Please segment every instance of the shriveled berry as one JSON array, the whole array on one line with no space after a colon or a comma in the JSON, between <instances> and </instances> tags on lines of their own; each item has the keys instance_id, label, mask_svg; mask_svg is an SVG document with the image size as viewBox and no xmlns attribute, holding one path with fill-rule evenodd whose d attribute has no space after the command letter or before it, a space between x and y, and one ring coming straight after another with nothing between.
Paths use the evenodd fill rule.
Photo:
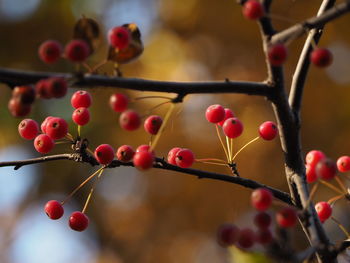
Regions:
<instances>
[{"instance_id":1,"label":"shriveled berry","mask_svg":"<svg viewBox=\"0 0 350 263\"><path fill-rule=\"evenodd\" d=\"M129 45L130 41L130 35L129 30L122 26L118 26L111 29L108 33L108 38L110 45L121 50L125 48Z\"/></svg>"},{"instance_id":2,"label":"shriveled berry","mask_svg":"<svg viewBox=\"0 0 350 263\"><path fill-rule=\"evenodd\" d=\"M315 170L318 177L322 179L327 180L333 179L336 175L337 171L337 167L334 161L328 158L326 158L321 160L320 160L316 166Z\"/></svg>"},{"instance_id":3,"label":"shriveled berry","mask_svg":"<svg viewBox=\"0 0 350 263\"><path fill-rule=\"evenodd\" d=\"M239 236L239 232L240 232L239 228L236 225L227 223L220 226L217 231L217 240L220 246L221 245L223 247L227 247L235 244Z\"/></svg>"},{"instance_id":4,"label":"shriveled berry","mask_svg":"<svg viewBox=\"0 0 350 263\"><path fill-rule=\"evenodd\" d=\"M114 149L108 144L100 144L95 150L94 155L98 162L103 165L106 165L112 162L114 158Z\"/></svg>"},{"instance_id":5,"label":"shriveled berry","mask_svg":"<svg viewBox=\"0 0 350 263\"><path fill-rule=\"evenodd\" d=\"M89 222L89 218L83 213L79 211L76 211L72 213L69 219L69 225L72 230L78 231L80 232L85 230L88 226Z\"/></svg>"},{"instance_id":6,"label":"shriveled berry","mask_svg":"<svg viewBox=\"0 0 350 263\"><path fill-rule=\"evenodd\" d=\"M144 128L146 131L147 132L153 135L157 134L163 122L163 120L160 116L156 115L151 115L145 120L144 124Z\"/></svg>"},{"instance_id":7,"label":"shriveled berry","mask_svg":"<svg viewBox=\"0 0 350 263\"><path fill-rule=\"evenodd\" d=\"M333 58L332 54L328 49L324 48L316 48L316 49L312 51L310 55L310 59L313 64L318 67L326 67L332 64Z\"/></svg>"},{"instance_id":8,"label":"shriveled berry","mask_svg":"<svg viewBox=\"0 0 350 263\"><path fill-rule=\"evenodd\" d=\"M34 140L34 146L36 150L40 153L45 154L49 152L53 149L54 145L54 142L48 135L44 134L39 134Z\"/></svg>"},{"instance_id":9,"label":"shriveled berry","mask_svg":"<svg viewBox=\"0 0 350 263\"><path fill-rule=\"evenodd\" d=\"M254 20L260 19L264 14L264 9L262 5L259 1L255 0L250 0L246 1L243 7L243 14L247 19Z\"/></svg>"},{"instance_id":10,"label":"shriveled berry","mask_svg":"<svg viewBox=\"0 0 350 263\"><path fill-rule=\"evenodd\" d=\"M220 126L223 126L224 122L229 118L234 117L234 113L231 109L227 108L224 109L225 113L225 116L223 120L218 123Z\"/></svg>"},{"instance_id":11,"label":"shriveled berry","mask_svg":"<svg viewBox=\"0 0 350 263\"><path fill-rule=\"evenodd\" d=\"M123 145L119 147L116 154L117 159L122 162L130 162L132 159L135 153L131 146L127 145Z\"/></svg>"},{"instance_id":12,"label":"shriveled berry","mask_svg":"<svg viewBox=\"0 0 350 263\"><path fill-rule=\"evenodd\" d=\"M332 214L332 208L328 202L321 201L323 202L319 202L315 205L315 209L318 215L321 222L324 223Z\"/></svg>"},{"instance_id":13,"label":"shriveled berry","mask_svg":"<svg viewBox=\"0 0 350 263\"><path fill-rule=\"evenodd\" d=\"M225 112L224 108L220 105L219 104L215 104L210 106L209 106L206 111L205 115L207 120L212 123L217 123L222 121L225 117Z\"/></svg>"},{"instance_id":14,"label":"shriveled berry","mask_svg":"<svg viewBox=\"0 0 350 263\"><path fill-rule=\"evenodd\" d=\"M119 122L121 127L125 130L132 131L138 129L141 123L141 119L139 115L136 111L132 110L126 110L120 115Z\"/></svg>"},{"instance_id":15,"label":"shriveled berry","mask_svg":"<svg viewBox=\"0 0 350 263\"><path fill-rule=\"evenodd\" d=\"M22 103L17 98L13 98L9 100L8 105L8 109L13 117L21 117L25 116L30 113L31 109L31 104L26 104Z\"/></svg>"},{"instance_id":16,"label":"shriveled berry","mask_svg":"<svg viewBox=\"0 0 350 263\"><path fill-rule=\"evenodd\" d=\"M240 248L247 249L251 248L254 244L256 240L256 238L255 234L253 230L249 228L243 228L245 229L241 229L239 235L237 242L237 244Z\"/></svg>"},{"instance_id":17,"label":"shriveled berry","mask_svg":"<svg viewBox=\"0 0 350 263\"><path fill-rule=\"evenodd\" d=\"M79 108L74 110L74 111L72 115L72 120L78 125L83 126L85 125L89 122L90 118L90 113L88 109L83 107L81 107Z\"/></svg>"},{"instance_id":18,"label":"shriveled berry","mask_svg":"<svg viewBox=\"0 0 350 263\"><path fill-rule=\"evenodd\" d=\"M58 117L53 117L48 120L46 126L46 134L54 140L57 140L63 138L68 132L68 126L67 122L63 119Z\"/></svg>"},{"instance_id":19,"label":"shriveled berry","mask_svg":"<svg viewBox=\"0 0 350 263\"><path fill-rule=\"evenodd\" d=\"M50 219L56 220L62 217L64 213L64 211L63 207L61 203L55 200L52 200L47 202L44 208L45 212Z\"/></svg>"},{"instance_id":20,"label":"shriveled berry","mask_svg":"<svg viewBox=\"0 0 350 263\"><path fill-rule=\"evenodd\" d=\"M280 227L285 228L293 227L296 225L297 219L297 213L295 209L291 207L285 207L276 213L276 221Z\"/></svg>"},{"instance_id":21,"label":"shriveled berry","mask_svg":"<svg viewBox=\"0 0 350 263\"><path fill-rule=\"evenodd\" d=\"M116 112L122 112L126 110L128 105L129 100L127 96L124 94L120 93L116 93L112 95L111 96L109 102L111 108Z\"/></svg>"},{"instance_id":22,"label":"shriveled berry","mask_svg":"<svg viewBox=\"0 0 350 263\"><path fill-rule=\"evenodd\" d=\"M317 175L315 170L315 166L314 165L306 164L306 179L308 183L312 183L316 181L317 179Z\"/></svg>"},{"instance_id":23,"label":"shriveled berry","mask_svg":"<svg viewBox=\"0 0 350 263\"><path fill-rule=\"evenodd\" d=\"M21 137L25 139L31 140L35 138L38 135L39 131L39 127L38 123L34 120L30 119L24 119L19 123L18 130Z\"/></svg>"},{"instance_id":24,"label":"shriveled berry","mask_svg":"<svg viewBox=\"0 0 350 263\"><path fill-rule=\"evenodd\" d=\"M84 90L79 90L74 93L71 98L71 103L72 107L76 109L82 107L88 108L91 106L92 102L92 98L89 92L88 92Z\"/></svg>"},{"instance_id":25,"label":"shriveled berry","mask_svg":"<svg viewBox=\"0 0 350 263\"><path fill-rule=\"evenodd\" d=\"M312 166L316 166L319 161L325 158L326 158L326 156L322 151L318 150L313 150L309 152L308 152L305 159L306 163L311 165Z\"/></svg>"},{"instance_id":26,"label":"shriveled berry","mask_svg":"<svg viewBox=\"0 0 350 263\"><path fill-rule=\"evenodd\" d=\"M58 41L52 40L47 40L40 45L38 52L39 58L44 62L48 64L54 63L55 62L60 58L62 51L62 46Z\"/></svg>"},{"instance_id":27,"label":"shriveled berry","mask_svg":"<svg viewBox=\"0 0 350 263\"><path fill-rule=\"evenodd\" d=\"M195 159L195 157L192 151L189 149L184 148L177 152L176 155L175 159L177 166L184 168L188 168L188 167L192 166L193 163Z\"/></svg>"},{"instance_id":28,"label":"shriveled berry","mask_svg":"<svg viewBox=\"0 0 350 263\"><path fill-rule=\"evenodd\" d=\"M146 170L152 167L155 159L153 154L151 152L147 151L138 151L140 152L136 152L133 158L133 162L134 166L140 170Z\"/></svg>"},{"instance_id":29,"label":"shriveled berry","mask_svg":"<svg viewBox=\"0 0 350 263\"><path fill-rule=\"evenodd\" d=\"M337 163L337 167L340 172L346 172L350 171L350 157L348 156L342 156L338 158Z\"/></svg>"},{"instance_id":30,"label":"shriveled berry","mask_svg":"<svg viewBox=\"0 0 350 263\"><path fill-rule=\"evenodd\" d=\"M183 148L176 147L174 148L172 148L169 152L167 158L168 163L169 163L173 165L177 165L176 162L176 156L177 152L178 152Z\"/></svg>"},{"instance_id":31,"label":"shriveled berry","mask_svg":"<svg viewBox=\"0 0 350 263\"><path fill-rule=\"evenodd\" d=\"M67 80L61 77L53 77L48 79L47 80L47 89L50 95L49 96L56 98L61 98L65 96L67 92L68 88Z\"/></svg>"},{"instance_id":32,"label":"shriveled berry","mask_svg":"<svg viewBox=\"0 0 350 263\"><path fill-rule=\"evenodd\" d=\"M36 83L35 88L36 94L41 98L45 99L49 99L53 97L52 93L49 90L49 84L48 79L42 79Z\"/></svg>"},{"instance_id":33,"label":"shriveled berry","mask_svg":"<svg viewBox=\"0 0 350 263\"><path fill-rule=\"evenodd\" d=\"M233 117L234 118L228 118L224 123L222 127L225 135L230 138L234 138L238 137L242 134L243 130L243 125L241 121L237 118Z\"/></svg>"},{"instance_id":34,"label":"shriveled berry","mask_svg":"<svg viewBox=\"0 0 350 263\"><path fill-rule=\"evenodd\" d=\"M271 221L271 217L268 213L264 212L260 212L256 214L254 218L254 222L257 227L263 229L268 228L270 226L272 219Z\"/></svg>"},{"instance_id":35,"label":"shriveled berry","mask_svg":"<svg viewBox=\"0 0 350 263\"><path fill-rule=\"evenodd\" d=\"M271 206L273 198L271 191L266 188L258 188L253 191L251 195L251 203L253 207L259 211L264 211L268 209Z\"/></svg>"},{"instance_id":36,"label":"shriveled berry","mask_svg":"<svg viewBox=\"0 0 350 263\"><path fill-rule=\"evenodd\" d=\"M259 133L260 137L264 139L265 140L271 140L275 138L278 133L278 131L277 127L275 123L270 121L267 121L263 123L259 126Z\"/></svg>"},{"instance_id":37,"label":"shriveled berry","mask_svg":"<svg viewBox=\"0 0 350 263\"><path fill-rule=\"evenodd\" d=\"M49 116L45 118L45 119L41 124L41 131L44 133L46 133L46 129L48 121L53 118L54 118L53 116Z\"/></svg>"},{"instance_id":38,"label":"shriveled berry","mask_svg":"<svg viewBox=\"0 0 350 263\"><path fill-rule=\"evenodd\" d=\"M90 54L90 49L88 44L83 40L78 39L74 39L67 44L65 48L65 57L68 59L73 62L83 62Z\"/></svg>"},{"instance_id":39,"label":"shriveled berry","mask_svg":"<svg viewBox=\"0 0 350 263\"><path fill-rule=\"evenodd\" d=\"M286 47L282 44L276 44L271 46L270 46L268 50L268 59L272 66L280 66L286 61L287 55L287 51Z\"/></svg>"},{"instance_id":40,"label":"shriveled berry","mask_svg":"<svg viewBox=\"0 0 350 263\"><path fill-rule=\"evenodd\" d=\"M256 238L256 241L261 244L264 245L270 244L272 242L273 238L271 231L267 228L262 229L261 227L255 234Z\"/></svg>"},{"instance_id":41,"label":"shriveled berry","mask_svg":"<svg viewBox=\"0 0 350 263\"><path fill-rule=\"evenodd\" d=\"M33 86L29 85L25 85L27 86L17 86L13 89L12 94L12 98L14 98L18 99L21 103L26 104L30 104L34 102L36 94L34 89Z\"/></svg>"}]
</instances>

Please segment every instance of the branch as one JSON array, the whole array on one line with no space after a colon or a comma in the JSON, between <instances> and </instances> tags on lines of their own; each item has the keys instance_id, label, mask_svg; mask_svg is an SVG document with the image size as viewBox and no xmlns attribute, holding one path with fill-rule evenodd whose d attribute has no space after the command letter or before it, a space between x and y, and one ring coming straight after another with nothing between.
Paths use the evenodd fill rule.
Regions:
<instances>
[{"instance_id":1,"label":"branch","mask_svg":"<svg viewBox=\"0 0 350 263\"><path fill-rule=\"evenodd\" d=\"M96 86L103 87L110 87L123 88L132 90L147 91L172 93L176 93L182 96L182 97L188 94L209 93L238 93L250 95L256 95L269 97L271 89L265 82L234 81L227 80L223 81L193 82L178 82L151 80L136 78L110 77L106 76L86 74L81 75L65 73L39 72L34 72L14 70L10 69L0 68L0 83L4 83L12 86L30 84L35 83L41 79L56 76L60 76L72 80L72 85L96 88Z\"/></svg>"}]
</instances>

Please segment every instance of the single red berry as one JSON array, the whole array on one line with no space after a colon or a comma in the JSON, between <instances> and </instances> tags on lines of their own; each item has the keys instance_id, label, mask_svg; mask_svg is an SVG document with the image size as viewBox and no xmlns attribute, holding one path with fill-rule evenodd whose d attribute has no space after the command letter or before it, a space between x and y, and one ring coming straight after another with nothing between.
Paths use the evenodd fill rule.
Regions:
<instances>
[{"instance_id":1,"label":"single red berry","mask_svg":"<svg viewBox=\"0 0 350 263\"><path fill-rule=\"evenodd\" d=\"M54 146L54 142L48 135L44 134L39 134L34 140L34 146L36 150L40 153L45 154L51 151Z\"/></svg>"},{"instance_id":2,"label":"single red berry","mask_svg":"<svg viewBox=\"0 0 350 263\"><path fill-rule=\"evenodd\" d=\"M193 162L195 161L195 157L192 151L189 149L184 148L184 149L179 150L176 154L175 160L177 165L178 166L182 168L188 168L188 167L192 166Z\"/></svg>"},{"instance_id":3,"label":"single red berry","mask_svg":"<svg viewBox=\"0 0 350 263\"><path fill-rule=\"evenodd\" d=\"M273 200L273 196L271 192L271 191L266 188L258 188L253 191L251 195L251 203L253 207L259 211L264 211L268 209L271 205Z\"/></svg>"},{"instance_id":4,"label":"single red berry","mask_svg":"<svg viewBox=\"0 0 350 263\"><path fill-rule=\"evenodd\" d=\"M127 96L124 94L120 93L116 93L112 95L111 96L109 102L111 108L116 112L122 112L126 110L128 105L129 100Z\"/></svg>"},{"instance_id":5,"label":"single red berry","mask_svg":"<svg viewBox=\"0 0 350 263\"><path fill-rule=\"evenodd\" d=\"M146 170L152 167L155 159L153 154L151 152L147 151L138 151L140 152L136 152L133 158L133 162L134 166L140 170Z\"/></svg>"},{"instance_id":6,"label":"single red berry","mask_svg":"<svg viewBox=\"0 0 350 263\"><path fill-rule=\"evenodd\" d=\"M251 20L255 20L259 19L264 16L264 9L262 5L259 1L255 0L249 0L247 1L246 1L243 7L243 14L246 18Z\"/></svg>"},{"instance_id":7,"label":"single red berry","mask_svg":"<svg viewBox=\"0 0 350 263\"><path fill-rule=\"evenodd\" d=\"M76 109L82 107L88 108L91 106L92 102L92 98L89 92L83 90L79 90L74 93L71 98L71 103L72 107Z\"/></svg>"},{"instance_id":8,"label":"single red berry","mask_svg":"<svg viewBox=\"0 0 350 263\"><path fill-rule=\"evenodd\" d=\"M327 180L333 179L336 175L337 171L337 167L334 161L328 158L325 158L318 162L315 169L317 176L322 179Z\"/></svg>"},{"instance_id":9,"label":"single red berry","mask_svg":"<svg viewBox=\"0 0 350 263\"><path fill-rule=\"evenodd\" d=\"M67 92L68 88L68 86L67 82L64 78L60 77L54 77L47 79L47 90L50 95L48 96L56 98L61 98L65 96Z\"/></svg>"},{"instance_id":10,"label":"single red berry","mask_svg":"<svg viewBox=\"0 0 350 263\"><path fill-rule=\"evenodd\" d=\"M132 131L138 129L141 123L141 119L139 115L136 111L132 110L126 110L120 115L119 122L121 127L125 130Z\"/></svg>"},{"instance_id":11,"label":"single red berry","mask_svg":"<svg viewBox=\"0 0 350 263\"><path fill-rule=\"evenodd\" d=\"M177 165L176 162L176 155L181 149L182 151L182 148L176 147L174 148L172 148L169 152L167 158L168 163L172 164L173 165Z\"/></svg>"},{"instance_id":12,"label":"single red berry","mask_svg":"<svg viewBox=\"0 0 350 263\"><path fill-rule=\"evenodd\" d=\"M245 229L241 229L239 235L237 242L238 246L241 248L246 249L251 248L254 244L256 240L256 238L255 234L253 230L249 228L243 228Z\"/></svg>"},{"instance_id":13,"label":"single red berry","mask_svg":"<svg viewBox=\"0 0 350 263\"><path fill-rule=\"evenodd\" d=\"M287 55L287 51L286 47L282 44L276 44L271 46L270 46L268 50L268 59L272 66L280 66L286 61Z\"/></svg>"},{"instance_id":14,"label":"single red berry","mask_svg":"<svg viewBox=\"0 0 350 263\"><path fill-rule=\"evenodd\" d=\"M229 118L234 117L234 113L231 109L227 108L224 109L225 113L225 116L223 120L218 123L220 126L223 126L224 122Z\"/></svg>"},{"instance_id":15,"label":"single red berry","mask_svg":"<svg viewBox=\"0 0 350 263\"><path fill-rule=\"evenodd\" d=\"M233 117L232 118L228 118L224 123L222 127L225 135L230 138L234 138L238 137L242 134L243 130L243 125L241 121L237 118Z\"/></svg>"},{"instance_id":16,"label":"single red berry","mask_svg":"<svg viewBox=\"0 0 350 263\"><path fill-rule=\"evenodd\" d=\"M14 98L18 99L21 103L26 104L30 104L34 102L36 94L34 89L33 86L28 85L26 86L17 86L13 89L12 94L12 98Z\"/></svg>"},{"instance_id":17,"label":"single red berry","mask_svg":"<svg viewBox=\"0 0 350 263\"><path fill-rule=\"evenodd\" d=\"M267 228L262 229L261 227L255 234L256 238L256 241L261 244L264 245L270 244L272 242L273 238L271 231Z\"/></svg>"},{"instance_id":18,"label":"single red berry","mask_svg":"<svg viewBox=\"0 0 350 263\"><path fill-rule=\"evenodd\" d=\"M77 39L73 39L75 40L72 40L66 45L65 50L65 57L71 61L74 62L83 62L90 54L90 49L88 44L83 40Z\"/></svg>"},{"instance_id":19,"label":"single red berry","mask_svg":"<svg viewBox=\"0 0 350 263\"><path fill-rule=\"evenodd\" d=\"M55 200L52 200L47 202L44 208L45 212L50 219L56 220L62 217L64 213L64 211L63 207L61 203Z\"/></svg>"},{"instance_id":20,"label":"single red berry","mask_svg":"<svg viewBox=\"0 0 350 263\"><path fill-rule=\"evenodd\" d=\"M205 115L207 120L212 123L217 123L222 121L225 117L225 110L222 106L218 104L214 104L214 105L209 106L206 111Z\"/></svg>"},{"instance_id":21,"label":"single red berry","mask_svg":"<svg viewBox=\"0 0 350 263\"><path fill-rule=\"evenodd\" d=\"M312 166L316 166L319 161L327 157L326 156L322 151L317 150L313 150L309 152L308 152L305 159L306 163L311 165Z\"/></svg>"},{"instance_id":22,"label":"single red berry","mask_svg":"<svg viewBox=\"0 0 350 263\"><path fill-rule=\"evenodd\" d=\"M48 64L54 63L55 62L60 58L62 51L62 47L60 43L54 40L47 40L40 45L38 52L39 58L44 62Z\"/></svg>"},{"instance_id":23,"label":"single red berry","mask_svg":"<svg viewBox=\"0 0 350 263\"><path fill-rule=\"evenodd\" d=\"M8 105L8 109L13 117L21 117L25 116L30 113L31 109L31 104L27 104L21 103L19 99L15 98L13 98L9 100Z\"/></svg>"},{"instance_id":24,"label":"single red berry","mask_svg":"<svg viewBox=\"0 0 350 263\"><path fill-rule=\"evenodd\" d=\"M48 79L42 79L36 83L35 88L36 94L41 98L45 99L49 99L53 97L52 94L49 90L49 84Z\"/></svg>"},{"instance_id":25,"label":"single red berry","mask_svg":"<svg viewBox=\"0 0 350 263\"><path fill-rule=\"evenodd\" d=\"M146 151L150 151L151 147L150 145L143 144L139 146L138 146L135 151L136 152ZM155 153L153 149L151 153L154 155L152 156L155 156Z\"/></svg>"},{"instance_id":26,"label":"single red berry","mask_svg":"<svg viewBox=\"0 0 350 263\"><path fill-rule=\"evenodd\" d=\"M24 119L19 123L18 130L21 137L25 139L31 140L35 138L38 135L39 131L39 127L38 123L34 120L30 119Z\"/></svg>"},{"instance_id":27,"label":"single red berry","mask_svg":"<svg viewBox=\"0 0 350 263\"><path fill-rule=\"evenodd\" d=\"M295 209L291 207L285 207L276 213L276 220L279 226L283 228L285 228L294 227L297 221L297 213Z\"/></svg>"},{"instance_id":28,"label":"single red berry","mask_svg":"<svg viewBox=\"0 0 350 263\"><path fill-rule=\"evenodd\" d=\"M70 228L76 231L78 231L80 232L85 230L88 226L89 222L89 218L83 213L79 211L76 211L72 213L69 219L69 224Z\"/></svg>"},{"instance_id":29,"label":"single red berry","mask_svg":"<svg viewBox=\"0 0 350 263\"><path fill-rule=\"evenodd\" d=\"M343 157L339 157L337 161L337 167L340 172L346 172L350 171L350 157L348 156L341 156Z\"/></svg>"},{"instance_id":30,"label":"single red berry","mask_svg":"<svg viewBox=\"0 0 350 263\"><path fill-rule=\"evenodd\" d=\"M306 164L306 179L308 183L312 183L316 181L317 179L317 175L315 170L315 166L314 165Z\"/></svg>"},{"instance_id":31,"label":"single red berry","mask_svg":"<svg viewBox=\"0 0 350 263\"><path fill-rule=\"evenodd\" d=\"M129 45L130 41L130 34L128 30L124 27L120 26L116 27L115 27L109 30L108 34L108 38L110 45L121 50L125 48Z\"/></svg>"},{"instance_id":32,"label":"single red berry","mask_svg":"<svg viewBox=\"0 0 350 263\"><path fill-rule=\"evenodd\" d=\"M270 121L267 121L263 123L259 126L259 133L260 137L264 139L265 140L271 140L275 138L278 133L278 131L277 127L275 123Z\"/></svg>"},{"instance_id":33,"label":"single red berry","mask_svg":"<svg viewBox=\"0 0 350 263\"><path fill-rule=\"evenodd\" d=\"M46 132L47 122L51 119L55 117L49 116L45 118L45 119L41 124L41 131L46 134Z\"/></svg>"},{"instance_id":34,"label":"single red berry","mask_svg":"<svg viewBox=\"0 0 350 263\"><path fill-rule=\"evenodd\" d=\"M315 205L315 209L318 215L321 222L324 223L332 214L332 208L328 202L321 201L323 202L319 202Z\"/></svg>"},{"instance_id":35,"label":"single red berry","mask_svg":"<svg viewBox=\"0 0 350 263\"><path fill-rule=\"evenodd\" d=\"M112 162L114 158L114 149L108 144L100 144L95 150L94 155L98 162L103 165L106 165Z\"/></svg>"},{"instance_id":36,"label":"single red berry","mask_svg":"<svg viewBox=\"0 0 350 263\"><path fill-rule=\"evenodd\" d=\"M333 59L332 53L327 49L325 48L316 48L316 49L312 51L310 55L310 59L313 64L318 67L326 67L330 65L332 63Z\"/></svg>"},{"instance_id":37,"label":"single red berry","mask_svg":"<svg viewBox=\"0 0 350 263\"><path fill-rule=\"evenodd\" d=\"M144 124L144 128L146 131L147 132L153 135L157 134L163 122L163 120L160 116L156 115L151 115L145 120Z\"/></svg>"},{"instance_id":38,"label":"single red berry","mask_svg":"<svg viewBox=\"0 0 350 263\"><path fill-rule=\"evenodd\" d=\"M227 223L220 226L217 231L217 240L220 246L221 245L223 247L227 247L235 244L239 236L239 232L240 232L239 228L236 225Z\"/></svg>"},{"instance_id":39,"label":"single red berry","mask_svg":"<svg viewBox=\"0 0 350 263\"><path fill-rule=\"evenodd\" d=\"M88 109L88 108L81 107L79 108L74 110L73 114L72 115L72 120L78 125L83 126L87 124L89 122L90 118L90 113Z\"/></svg>"},{"instance_id":40,"label":"single red berry","mask_svg":"<svg viewBox=\"0 0 350 263\"><path fill-rule=\"evenodd\" d=\"M131 146L127 145L123 145L119 147L116 154L117 159L122 162L130 162L132 159L135 153Z\"/></svg>"},{"instance_id":41,"label":"single red berry","mask_svg":"<svg viewBox=\"0 0 350 263\"><path fill-rule=\"evenodd\" d=\"M63 119L58 117L53 117L48 120L46 126L46 134L54 140L57 140L63 138L68 132L68 126L67 122Z\"/></svg>"},{"instance_id":42,"label":"single red berry","mask_svg":"<svg viewBox=\"0 0 350 263\"><path fill-rule=\"evenodd\" d=\"M269 227L271 223L271 217L268 213L264 212L260 212L256 214L254 218L254 222L257 227L261 229L264 229Z\"/></svg>"}]
</instances>

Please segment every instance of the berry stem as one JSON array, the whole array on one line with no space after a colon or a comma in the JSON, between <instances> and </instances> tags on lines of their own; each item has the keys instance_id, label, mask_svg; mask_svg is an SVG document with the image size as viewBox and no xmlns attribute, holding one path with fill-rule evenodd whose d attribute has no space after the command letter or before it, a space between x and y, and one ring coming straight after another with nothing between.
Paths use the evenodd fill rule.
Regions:
<instances>
[{"instance_id":1,"label":"berry stem","mask_svg":"<svg viewBox=\"0 0 350 263\"><path fill-rule=\"evenodd\" d=\"M350 236L350 234L349 233L341 223L336 219L332 216L331 218L338 226L343 232L346 236L348 239Z\"/></svg>"},{"instance_id":2,"label":"berry stem","mask_svg":"<svg viewBox=\"0 0 350 263\"><path fill-rule=\"evenodd\" d=\"M157 105L153 107L148 110L146 115L141 116L141 118L147 117L145 116L151 114L154 110L166 104L171 102L171 99L168 100L168 101L158 104Z\"/></svg>"},{"instance_id":3,"label":"berry stem","mask_svg":"<svg viewBox=\"0 0 350 263\"><path fill-rule=\"evenodd\" d=\"M77 131L78 133L78 137L82 136L81 135L81 125L78 125Z\"/></svg>"},{"instance_id":4,"label":"berry stem","mask_svg":"<svg viewBox=\"0 0 350 263\"><path fill-rule=\"evenodd\" d=\"M96 72L99 68L108 63L108 60L104 60L94 66L92 69L92 73Z\"/></svg>"},{"instance_id":5,"label":"berry stem","mask_svg":"<svg viewBox=\"0 0 350 263\"><path fill-rule=\"evenodd\" d=\"M234 160L241 151L249 145L258 140L260 138L259 136L253 139L247 143L237 151L235 155L233 157L231 161L231 162L234 161Z\"/></svg>"},{"instance_id":6,"label":"berry stem","mask_svg":"<svg viewBox=\"0 0 350 263\"><path fill-rule=\"evenodd\" d=\"M83 208L82 211L82 213L85 213L86 210L91 198L95 188L104 170L103 168L99 173L96 180L91 188L90 192L87 198Z\"/></svg>"},{"instance_id":7,"label":"berry stem","mask_svg":"<svg viewBox=\"0 0 350 263\"><path fill-rule=\"evenodd\" d=\"M137 97L132 100L132 101L136 101L144 99L166 99L170 101L172 100L172 98L165 96L140 96L142 97Z\"/></svg>"},{"instance_id":8,"label":"berry stem","mask_svg":"<svg viewBox=\"0 0 350 263\"><path fill-rule=\"evenodd\" d=\"M347 190L342 180L337 176L335 176L335 179L342 190L346 193L347 193Z\"/></svg>"},{"instance_id":9,"label":"berry stem","mask_svg":"<svg viewBox=\"0 0 350 263\"><path fill-rule=\"evenodd\" d=\"M232 161L232 151L231 150L229 137L225 136L226 138L226 143L229 159L229 163L231 159Z\"/></svg>"},{"instance_id":10,"label":"berry stem","mask_svg":"<svg viewBox=\"0 0 350 263\"><path fill-rule=\"evenodd\" d=\"M320 180L320 182L336 192L340 194L344 194L343 192L336 187L330 183L327 182L323 180Z\"/></svg>"},{"instance_id":11,"label":"berry stem","mask_svg":"<svg viewBox=\"0 0 350 263\"><path fill-rule=\"evenodd\" d=\"M219 126L217 125L215 125L218 138L219 138L220 142L225 153L225 155L227 159L228 162L230 162L229 156L225 146L221 137L219 130Z\"/></svg>"},{"instance_id":12,"label":"berry stem","mask_svg":"<svg viewBox=\"0 0 350 263\"><path fill-rule=\"evenodd\" d=\"M221 163L226 165L227 164L224 160L215 158L203 158L199 159L195 159L196 162L201 162L212 161Z\"/></svg>"},{"instance_id":13,"label":"berry stem","mask_svg":"<svg viewBox=\"0 0 350 263\"><path fill-rule=\"evenodd\" d=\"M343 198L344 195L338 195L328 200L327 203L329 203L331 206L333 202L334 203L338 200L342 198Z\"/></svg>"},{"instance_id":14,"label":"berry stem","mask_svg":"<svg viewBox=\"0 0 350 263\"><path fill-rule=\"evenodd\" d=\"M319 186L319 181L317 181L317 183L312 187L309 198L308 197L307 206L305 207L309 206L313 198L316 193L317 190Z\"/></svg>"}]
</instances>

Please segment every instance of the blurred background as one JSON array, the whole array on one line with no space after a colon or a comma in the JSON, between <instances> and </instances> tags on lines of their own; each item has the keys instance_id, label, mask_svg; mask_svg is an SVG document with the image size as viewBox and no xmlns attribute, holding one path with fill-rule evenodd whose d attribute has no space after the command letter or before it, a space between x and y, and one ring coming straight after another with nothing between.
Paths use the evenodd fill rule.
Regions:
<instances>
[{"instance_id":1,"label":"blurred background","mask_svg":"<svg viewBox=\"0 0 350 263\"><path fill-rule=\"evenodd\" d=\"M217 227L224 222L233 222L241 227L252 226L254 213L249 203L251 190L234 185L156 169L145 172L123 167L106 171L99 183L87 211L91 221L87 231L80 233L72 231L67 224L70 213L75 210L81 210L92 185L85 185L65 206L65 215L58 221L49 220L43 210L45 203L52 199L63 200L71 191L97 169L88 165L64 161L27 166L15 171L11 168L0 168L0 262L5 263L95 263L212 262L229 262L227 250L218 246L215 239ZM125 23L134 22L139 26L146 49L139 59L121 68L125 76L174 81L242 80L261 81L267 77L258 28L256 24L243 18L240 6L233 1L183 0L0 0L0 66L24 70L72 72L75 67L64 59L53 65L45 65L38 59L37 50L40 43L48 39L56 39L65 44L71 39L74 22L83 15L96 19L102 28L101 46L87 62L92 65L104 59L107 51L106 33L111 27ZM349 103L350 97L350 37L348 33L349 14L328 25L320 45L329 48L334 56L334 64L324 70L311 67L305 90L302 114L302 132L303 152L318 148L334 159L349 153L350 111ZM165 156L173 146L192 148L197 158L224 158L224 153L220 145L213 126L206 121L204 113L209 105L218 103L231 108L244 124L245 129L241 137L234 141L235 151L258 135L257 128L263 121L275 119L269 102L259 97L242 95L187 95L183 104L178 106L156 149L157 156ZM141 144L147 144L150 138L143 129L133 132L124 132L118 125L118 115L106 106L110 95L117 91L126 93L133 98L161 93L134 92L118 89L91 89L93 97L92 120L83 130L83 136L89 139L92 150L101 143L109 143L116 148L126 143L136 147ZM267 142L259 140L242 152L236 160L240 175L287 191L282 153L278 140ZM12 92L5 86L0 84L0 133L0 161L25 159L40 156L34 149L31 141L23 141L16 131L20 120L10 116L6 106ZM274 3L271 16L277 29L281 30L316 13L321 0L297 1L287 0ZM73 88L63 100L37 100L29 117L41 122L50 115L71 119L70 95L77 89ZM289 45L289 60L286 65L286 83L290 85L292 76L304 38L300 38ZM346 201L338 201L333 215L349 229L349 209ZM163 101L149 98L130 105L142 114L149 114L150 109ZM346 238L332 221L324 223L333 241ZM299 228L292 233L296 249L306 248L307 241ZM227 168L204 164L195 164L194 168L230 174ZM336 195L330 190L320 187L314 200L327 200ZM69 145L57 145L53 153L69 153ZM164 116L169 105L165 105L152 112ZM102 67L102 73L112 71L111 64ZM70 120L70 133L76 135L76 128ZM282 205L276 202L274 210ZM253 250L263 250L258 245Z\"/></svg>"}]
</instances>

